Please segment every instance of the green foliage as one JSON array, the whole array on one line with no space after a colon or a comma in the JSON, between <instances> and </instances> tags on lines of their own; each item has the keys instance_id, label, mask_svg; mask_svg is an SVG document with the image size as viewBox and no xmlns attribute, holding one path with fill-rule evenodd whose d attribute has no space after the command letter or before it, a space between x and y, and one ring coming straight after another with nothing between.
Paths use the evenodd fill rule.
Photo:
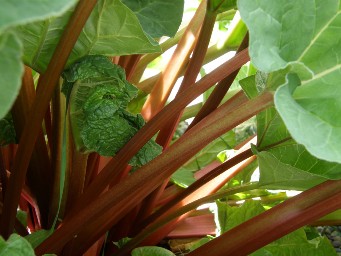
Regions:
<instances>
[{"instance_id":1,"label":"green foliage","mask_svg":"<svg viewBox=\"0 0 341 256\"><path fill-rule=\"evenodd\" d=\"M20 88L21 82L21 78L24 68L21 59L23 54L22 51L23 45L17 33L15 33L16 26L25 24L36 21L63 14L66 10L75 4L76 0L68 1L64 0L60 1L56 0L49 1L29 0L24 1L19 5L12 1L1 0L0 3L1 7L0 14L0 66L0 91L2 92L0 95L0 119L4 117L7 114L15 100Z\"/></svg>"},{"instance_id":2,"label":"green foliage","mask_svg":"<svg viewBox=\"0 0 341 256\"><path fill-rule=\"evenodd\" d=\"M112 156L122 148L125 144L145 123L141 115L134 115L126 111L128 103L137 93L137 89L132 85L126 81L124 71L119 66L115 65L107 58L103 56L88 56L83 58L76 63L68 70L64 72L65 83L62 90L70 100L70 110L71 124L75 143L78 150L84 153L96 152L105 156ZM148 162L161 153L161 147L153 141L149 141L135 156L130 163L134 166L141 166Z\"/></svg>"},{"instance_id":3,"label":"green foliage","mask_svg":"<svg viewBox=\"0 0 341 256\"><path fill-rule=\"evenodd\" d=\"M255 256L261 256L265 255L274 256L299 255L310 255L314 256L337 255L337 254L327 237L318 237L314 239L310 240L307 239L307 236L303 228L302 228L287 235L275 241L255 252L250 255Z\"/></svg>"},{"instance_id":4,"label":"green foliage","mask_svg":"<svg viewBox=\"0 0 341 256\"><path fill-rule=\"evenodd\" d=\"M191 244L190 251L192 251L207 243L213 239L215 238L211 236L207 236L203 238L202 237L199 241L195 242L192 246Z\"/></svg>"},{"instance_id":5,"label":"green foliage","mask_svg":"<svg viewBox=\"0 0 341 256\"><path fill-rule=\"evenodd\" d=\"M251 254L253 256L274 255L312 255L316 256L329 255L336 255L335 251L328 239L325 237L317 237L309 241L303 227L267 245L255 252ZM238 207L232 207L223 202L217 201L217 205L218 209L217 216L220 234L225 232L253 217L265 211L260 202L254 201L247 201L242 205Z\"/></svg>"},{"instance_id":6,"label":"green foliage","mask_svg":"<svg viewBox=\"0 0 341 256\"><path fill-rule=\"evenodd\" d=\"M21 77L25 68L21 62L22 50L22 45L15 33L10 32L0 33L0 92L1 90L0 99L1 104L0 107L0 119L4 117L8 113L18 94L21 84Z\"/></svg>"},{"instance_id":7,"label":"green foliage","mask_svg":"<svg viewBox=\"0 0 341 256\"><path fill-rule=\"evenodd\" d=\"M25 236L25 238L30 244L33 248L35 248L50 236L53 232L53 230L48 230L42 229L33 233L28 235L29 236Z\"/></svg>"},{"instance_id":8,"label":"green foliage","mask_svg":"<svg viewBox=\"0 0 341 256\"><path fill-rule=\"evenodd\" d=\"M257 134L258 138L257 147L258 151L267 151L267 153L263 152L257 154L260 168L262 182L270 184L267 188L275 188L304 190L320 183L328 179L339 179L341 176L341 166L340 164L319 159L314 156L303 146L294 141L282 119L274 107L265 110L257 115ZM278 74L272 73L268 76L259 72L254 76L249 77L241 81L242 86L247 95L252 99L262 92L270 82L281 80Z\"/></svg>"},{"instance_id":9,"label":"green foliage","mask_svg":"<svg viewBox=\"0 0 341 256\"><path fill-rule=\"evenodd\" d=\"M226 232L234 227L255 216L265 211L263 207L260 203L256 201L251 200L245 202L242 206L238 207L233 207L229 206L226 202L216 201L217 207L216 223L218 230L218 236Z\"/></svg>"},{"instance_id":10,"label":"green foliage","mask_svg":"<svg viewBox=\"0 0 341 256\"><path fill-rule=\"evenodd\" d=\"M14 128L13 120L11 115L9 114L2 119L0 119L0 146L4 146L8 144L15 143L16 141L16 134Z\"/></svg>"},{"instance_id":11,"label":"green foliage","mask_svg":"<svg viewBox=\"0 0 341 256\"><path fill-rule=\"evenodd\" d=\"M339 31L341 27L340 0L316 1L259 1L241 0L238 5L243 19L246 23L250 31L250 55L253 62L258 69L268 73L277 71L277 76L282 76L283 83L268 84L269 89L279 87L275 95L275 104L291 135L298 143L303 144L312 155L325 160L341 163L341 151L339 145L341 141L340 117L332 110L341 108L340 91L341 68L340 64L341 54L339 44L341 37ZM297 35L304 35L304 37L297 37ZM305 10L303 16L301 10Z\"/></svg>"},{"instance_id":12,"label":"green foliage","mask_svg":"<svg viewBox=\"0 0 341 256\"><path fill-rule=\"evenodd\" d=\"M56 16L60 15L77 2L76 0L52 0L48 1L34 0L29 0L21 1L19 6L15 1L0 0L1 7L0 12L0 32L10 26L22 25L27 23L45 19L52 16Z\"/></svg>"},{"instance_id":13,"label":"green foliage","mask_svg":"<svg viewBox=\"0 0 341 256\"><path fill-rule=\"evenodd\" d=\"M16 234L12 234L8 240L7 241L3 240L4 239L0 237L0 256L6 256L10 255L21 256L35 256L34 250L32 248L29 242L25 239Z\"/></svg>"},{"instance_id":14,"label":"green foliage","mask_svg":"<svg viewBox=\"0 0 341 256\"><path fill-rule=\"evenodd\" d=\"M6 242L1 236L0 239L0 256L29 256L35 256L34 250L33 249L30 243L24 238L16 234L12 234ZM54 254L45 254L42 256L57 256Z\"/></svg>"},{"instance_id":15,"label":"green foliage","mask_svg":"<svg viewBox=\"0 0 341 256\"><path fill-rule=\"evenodd\" d=\"M175 256L175 254L170 251L160 247L154 246L144 246L146 247L141 247L134 249L131 253L132 256Z\"/></svg>"},{"instance_id":16,"label":"green foliage","mask_svg":"<svg viewBox=\"0 0 341 256\"><path fill-rule=\"evenodd\" d=\"M262 154L260 165L261 171L265 171L267 173L279 171L284 173L283 168L289 170L285 173L288 174L290 169L293 176L294 172L302 178L297 177L297 181L302 185L295 184L299 187L307 188L317 184L327 179L339 179L341 174L341 164L330 162L319 159L310 154L304 147L293 140L292 139L277 111L273 108L270 108L257 115L258 150L267 150L270 153L264 158L266 154ZM307 180L314 179L313 183L308 183L304 184L304 176L301 171L307 172L306 176ZM290 174L287 178L287 186L294 186L295 182L290 182ZM279 170L274 171L275 168L271 167L274 163Z\"/></svg>"},{"instance_id":17,"label":"green foliage","mask_svg":"<svg viewBox=\"0 0 341 256\"><path fill-rule=\"evenodd\" d=\"M122 0L122 2L132 10L136 15L144 31L153 38L157 38L163 36L173 37L177 31L182 19L184 0Z\"/></svg>"},{"instance_id":18,"label":"green foliage","mask_svg":"<svg viewBox=\"0 0 341 256\"><path fill-rule=\"evenodd\" d=\"M100 0L93 11L80 35L78 40L69 58L67 66L85 55L95 55L97 54L109 56L113 56L153 52L160 51L160 47L149 36L145 34L135 14L119 0L112 0L108 1ZM25 25L18 29L18 33L24 44L24 60L27 65L40 72L45 70L55 48L72 12L72 10L68 10L64 15L58 18L50 18L46 20Z\"/></svg>"},{"instance_id":19,"label":"green foliage","mask_svg":"<svg viewBox=\"0 0 341 256\"><path fill-rule=\"evenodd\" d=\"M260 175L259 179L260 185L269 189L276 189L299 190L305 190L325 181L326 179L314 174L307 172L307 168L300 168L293 165L288 164L284 163L277 158L272 154L268 152L260 152L257 157L259 164ZM299 155L296 156L299 158ZM296 153L295 151L292 153Z\"/></svg>"},{"instance_id":20,"label":"green foliage","mask_svg":"<svg viewBox=\"0 0 341 256\"><path fill-rule=\"evenodd\" d=\"M20 223L25 227L27 226L27 214L28 216L27 212L20 210L17 211L17 216L16 216Z\"/></svg>"},{"instance_id":21,"label":"green foliage","mask_svg":"<svg viewBox=\"0 0 341 256\"><path fill-rule=\"evenodd\" d=\"M235 135L233 131L231 131L221 136L212 142L206 147L199 152L191 159L174 173L171 178L174 183L182 187L187 187L196 181L194 177L195 173L214 161L214 160L218 160L217 156L222 150L232 149L235 144Z\"/></svg>"},{"instance_id":22,"label":"green foliage","mask_svg":"<svg viewBox=\"0 0 341 256\"><path fill-rule=\"evenodd\" d=\"M226 112L232 123L238 121L233 128L226 121L208 125L205 118L198 127L199 133L216 139L207 145L191 134L187 137L196 142L179 140L169 151L172 156L186 152L179 161L185 162L172 177L173 182L185 188L195 181L194 174L217 160L226 161L236 145L243 142L257 131L258 143L251 147L258 158L229 181L224 188L237 188L240 193L230 194L226 200L248 200L242 205L233 208L223 201L217 201L216 220L220 235L288 198L284 192L273 195L266 189L283 189L306 190L329 179L341 179L341 118L339 114L341 106L341 32L341 0L272 1L260 0L238 0L238 7L243 21L237 16L230 24L237 0L209 0L206 15L220 15L220 25L228 36L208 50L207 59L237 48L248 30L250 35L249 50L252 64L243 66L223 101L230 99L242 87L248 98L267 101L267 97L257 97L265 92L274 92L274 105L250 119L251 111L246 107L250 102L243 103L241 112ZM174 170L167 153L146 168L146 176L142 172L128 176L132 179L103 194L100 190L109 184L99 178L99 188L92 187L89 191L98 192L100 200L84 196L80 201L91 205L80 209L82 216L88 219L90 226L84 229L76 215L69 214L67 207L60 216L60 210L65 203L64 189L70 193L73 189L67 181L67 166L72 163L72 152L67 151L71 140L82 153L96 152L104 156L114 156L146 123L139 113L148 94L138 90L126 80L124 69L112 63L108 57L136 54L146 54L162 51L156 40L163 36L174 36L182 20L184 0L98 0L70 55L63 74L63 92L66 96L67 110L62 130L57 130L58 111L63 109L55 99L50 102L52 118L44 118L46 145L19 145L18 154L13 158L16 147L5 149L1 165L12 171L13 160L19 160L16 175L12 175L8 186L17 185L7 190L10 199L20 196L20 186L27 185L33 201L44 188L39 179L29 182L25 182L25 163L30 164L29 172L40 164L29 160L33 148L35 154L46 148L48 152L46 162L61 166L48 186L54 187L52 197L46 192L46 199L52 203L37 201L43 222L35 223L35 217L28 222L37 227L42 223L41 229L23 238L15 234L6 241L0 238L0 255L34 255L34 248L47 239L45 246L36 249L54 247L62 252L62 246L73 239L72 234L79 234L74 242L94 241L108 232L103 246L111 242L110 237L123 233L119 224L109 231L108 223L117 223L122 214L126 214L126 220L140 216L139 212L129 213L161 180L157 180L158 175L168 176ZM17 142L10 110L19 92L25 64L43 76L56 46L72 14L77 1L55 0L46 1L26 0L17 6L11 1L0 0L0 146ZM327 238L320 237L313 229L300 229L262 248L250 255L336 255ZM150 139L130 161L134 171L161 154L162 148ZM133 249L132 255L174 255L171 251L151 246ZM79 177L84 182L84 189L96 179L93 175L98 173L96 158L89 158L92 170ZM117 210L121 211L108 220L102 220L100 211ZM248 186L252 175L258 165L260 172L259 181ZM18 209L17 218L27 227L27 215ZM119 62L132 66L135 57L120 57ZM9 200L4 200L3 216L15 217L6 206ZM187 127L181 123L173 140L179 138ZM139 237L141 220L136 220L133 232ZM193 246L193 250L214 238L206 237ZM131 238L124 238L115 243L121 249ZM91 222L104 224L99 232L90 232L96 228ZM131 184L146 186L137 194ZM56 222L67 215L59 229L54 230ZM203 149L189 160L190 150ZM157 116L153 121L160 127L164 121ZM204 86L211 78L209 74L198 86ZM166 192L156 206L170 198ZM56 219L48 231L46 220ZM6 219L2 219L2 232L6 233ZM203 94L205 102L214 88ZM69 120L73 132L66 135ZM330 218L338 219L340 213L336 212ZM260 196L264 204L252 199ZM63 238L61 243L54 241L55 237ZM80 253L81 249L74 247L72 252ZM23 129L32 133L32 142L36 131ZM243 154L234 159L241 161ZM146 209L155 207L152 202ZM130 199L126 205L123 197ZM154 186L148 186L149 178ZM36 94L40 99L46 95ZM61 232L67 230L65 238ZM57 213L52 209L57 205ZM48 127L52 119L52 128Z\"/></svg>"},{"instance_id":23,"label":"green foliage","mask_svg":"<svg viewBox=\"0 0 341 256\"><path fill-rule=\"evenodd\" d=\"M209 7L210 11L217 12L215 13L220 13L236 8L237 0L210 0L209 3Z\"/></svg>"}]
</instances>

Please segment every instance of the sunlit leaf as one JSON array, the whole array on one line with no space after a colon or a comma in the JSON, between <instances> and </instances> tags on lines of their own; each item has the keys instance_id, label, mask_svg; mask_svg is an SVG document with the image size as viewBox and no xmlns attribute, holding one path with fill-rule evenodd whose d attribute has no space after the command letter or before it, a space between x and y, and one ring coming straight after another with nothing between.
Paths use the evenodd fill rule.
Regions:
<instances>
[{"instance_id":1,"label":"sunlit leaf","mask_svg":"<svg viewBox=\"0 0 341 256\"><path fill-rule=\"evenodd\" d=\"M265 72L279 72L282 76L283 83L268 84L268 88L272 90L280 86L275 93L275 105L293 138L299 143L303 144L311 154L324 160L341 163L341 117L337 114L341 106L341 54L341 13L339 0L295 1L262 1L240 0L239 4L240 12L250 31L250 53L251 59L258 69Z\"/></svg>"},{"instance_id":2,"label":"sunlit leaf","mask_svg":"<svg viewBox=\"0 0 341 256\"><path fill-rule=\"evenodd\" d=\"M314 239L310 240L307 239L307 236L303 228L302 228L287 235L267 245L254 253L250 254L252 256L265 256L263 255L272 256L300 255L323 256L328 255L332 256L336 256L337 254L327 237L318 237Z\"/></svg>"},{"instance_id":3,"label":"sunlit leaf","mask_svg":"<svg viewBox=\"0 0 341 256\"><path fill-rule=\"evenodd\" d=\"M318 237L308 241L305 231L301 228L267 245L250 255L255 256L262 256L267 255L275 256L284 255L282 256L291 255L311 255L315 256L336 255L335 250L328 239L325 237ZM221 233L228 231L234 227L260 214L265 211L263 207L259 201L246 201L243 205L236 207L232 207L223 202L217 202L219 226Z\"/></svg>"},{"instance_id":4,"label":"sunlit leaf","mask_svg":"<svg viewBox=\"0 0 341 256\"><path fill-rule=\"evenodd\" d=\"M132 11L118 0L109 0L111 1L100 0L95 7L79 37L79 38L69 58L67 66L85 55L95 55L97 54L109 56L113 56L155 52L160 51L160 47L149 37L144 32L138 20L133 11ZM63 16L56 18L50 18L46 20L22 26L18 29L19 34L24 44L24 59L25 63L34 69L41 72L45 70L61 35L73 10L69 10Z\"/></svg>"},{"instance_id":5,"label":"sunlit leaf","mask_svg":"<svg viewBox=\"0 0 341 256\"><path fill-rule=\"evenodd\" d=\"M259 164L260 175L259 179L260 185L266 188L271 189L303 190L305 190L326 181L326 179L312 173L302 170L302 168L297 167L293 164L291 165L283 162L279 159L269 152L260 152L257 156ZM287 150L287 153L293 152L294 151ZM310 163L313 165L310 165L312 168L314 163ZM296 156L299 158L299 155ZM300 159L304 159L303 157Z\"/></svg>"},{"instance_id":6,"label":"sunlit leaf","mask_svg":"<svg viewBox=\"0 0 341 256\"><path fill-rule=\"evenodd\" d=\"M220 235L228 231L236 226L257 215L265 211L263 207L260 202L251 200L252 201L247 201L239 207L235 207L229 206L226 202L216 201L217 207L217 222L218 234Z\"/></svg>"},{"instance_id":7,"label":"sunlit leaf","mask_svg":"<svg viewBox=\"0 0 341 256\"><path fill-rule=\"evenodd\" d=\"M6 28L12 26L21 25L55 16L61 15L63 13L77 2L76 0L51 0L47 1L37 0L26 0L20 1L20 5L17 1L0 0L0 32Z\"/></svg>"}]
</instances>

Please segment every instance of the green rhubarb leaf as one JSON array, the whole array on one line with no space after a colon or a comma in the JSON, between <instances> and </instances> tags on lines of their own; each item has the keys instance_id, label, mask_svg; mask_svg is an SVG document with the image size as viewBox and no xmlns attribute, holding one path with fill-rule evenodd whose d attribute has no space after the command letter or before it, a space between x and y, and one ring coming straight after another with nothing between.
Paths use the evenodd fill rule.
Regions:
<instances>
[{"instance_id":1,"label":"green rhubarb leaf","mask_svg":"<svg viewBox=\"0 0 341 256\"><path fill-rule=\"evenodd\" d=\"M303 190L305 190L315 186L325 181L325 179L315 174L302 170L301 168L295 167L295 165L286 164L269 152L261 152L257 154L260 174L259 179L259 184L263 187L269 189ZM314 162L310 162L310 167L318 169L314 166ZM302 164L308 164L309 162L306 163L302 161L299 162ZM300 158L300 155L296 155L295 159ZM306 159L302 155L301 159ZM288 153L293 153L296 151L292 151ZM316 163L318 160L316 158ZM304 152L304 149L301 150ZM298 145L295 146L299 147ZM307 152L304 153L308 154Z\"/></svg>"},{"instance_id":2,"label":"green rhubarb leaf","mask_svg":"<svg viewBox=\"0 0 341 256\"><path fill-rule=\"evenodd\" d=\"M341 9L339 0L295 1L261 1L241 0L239 4L240 12L250 31L250 53L251 59L258 69L264 72L277 72L277 80L267 84L268 89L273 90L278 88L275 94L275 102L276 108L284 121L291 135L298 143L303 144L312 155L328 161L341 163L341 148L337 145L341 144L341 117L337 114L341 106L341 86L339 82L341 78L341 53L340 49L341 33Z\"/></svg>"},{"instance_id":3,"label":"green rhubarb leaf","mask_svg":"<svg viewBox=\"0 0 341 256\"><path fill-rule=\"evenodd\" d=\"M251 75L243 79L239 82L243 90L247 97L251 99L256 97L257 95L258 97L258 93L255 82L255 75Z\"/></svg>"},{"instance_id":4,"label":"green rhubarb leaf","mask_svg":"<svg viewBox=\"0 0 341 256\"><path fill-rule=\"evenodd\" d=\"M145 34L135 14L119 0L99 0L80 35L67 63L67 67L78 59L86 55L98 55L115 56L155 52L160 51L160 47L149 36ZM44 72L63 31L72 13L72 8L63 14L63 16L55 18L50 18L40 22L31 23L18 28L18 32L24 44L24 59L25 63L37 71Z\"/></svg>"},{"instance_id":5,"label":"green rhubarb leaf","mask_svg":"<svg viewBox=\"0 0 341 256\"><path fill-rule=\"evenodd\" d=\"M168 250L160 247L154 246L143 246L145 247L140 247L135 249L131 252L131 256L175 256L175 254Z\"/></svg>"},{"instance_id":6,"label":"green rhubarb leaf","mask_svg":"<svg viewBox=\"0 0 341 256\"><path fill-rule=\"evenodd\" d=\"M250 42L250 56L253 64L260 70L267 73L284 68L288 62L297 60L301 54L311 41L313 36L316 19L316 14L321 12L324 16L324 11L315 6L315 1L328 6L331 1L319 1L309 0L305 1L283 0L273 1L261 0L257 1L249 0L238 0L238 8L242 18L249 30Z\"/></svg>"},{"instance_id":7,"label":"green rhubarb leaf","mask_svg":"<svg viewBox=\"0 0 341 256\"><path fill-rule=\"evenodd\" d=\"M125 79L125 74L122 68L113 64L106 56L86 56L73 65L63 73L64 83L62 90L65 94L70 104L70 114L72 130L77 150L84 153L96 152L104 156L114 156L135 134L145 123L141 115L134 115L125 110L130 100L135 97L137 93L137 89ZM131 160L130 164L136 167L139 167L147 163L161 153L162 148L153 141L149 141Z\"/></svg>"},{"instance_id":8,"label":"green rhubarb leaf","mask_svg":"<svg viewBox=\"0 0 341 256\"><path fill-rule=\"evenodd\" d=\"M235 144L235 132L231 131L221 136L212 142L206 147L199 152L185 164L181 167L172 175L171 180L176 184L182 187L187 187L196 181L194 177L195 173L214 161L219 159L217 157L220 152L225 150L232 149Z\"/></svg>"},{"instance_id":9,"label":"green rhubarb leaf","mask_svg":"<svg viewBox=\"0 0 341 256\"><path fill-rule=\"evenodd\" d=\"M173 37L177 31L181 23L182 19L184 0L122 0L123 3L133 11L139 20L142 26L144 31L149 35L154 38L158 38L162 36L166 36Z\"/></svg>"},{"instance_id":10,"label":"green rhubarb leaf","mask_svg":"<svg viewBox=\"0 0 341 256\"><path fill-rule=\"evenodd\" d=\"M302 145L293 140L283 121L275 108L269 108L257 115L257 136L258 134L257 150L262 152L258 154L259 165L261 174L261 179L266 183L271 182L272 178L276 183L270 184L271 188L277 187L283 189L289 189L304 190L324 181L326 179L337 179L341 178L341 166L339 163L331 162L319 159L314 156Z\"/></svg>"},{"instance_id":11,"label":"green rhubarb leaf","mask_svg":"<svg viewBox=\"0 0 341 256\"><path fill-rule=\"evenodd\" d=\"M13 104L21 86L21 79L24 68L22 61L23 49L22 43L19 37L21 33L13 33L13 31L17 26L26 24L30 22L40 21L49 17L61 15L69 8L74 5L77 1L61 0L42 1L40 0L29 0L21 1L20 4L14 1L0 0L0 54L1 58L0 63L0 93L0 119L4 117L8 112ZM43 33L34 35L37 37L35 43L38 44L39 38Z\"/></svg>"},{"instance_id":12,"label":"green rhubarb leaf","mask_svg":"<svg viewBox=\"0 0 341 256\"><path fill-rule=\"evenodd\" d=\"M37 231L36 231L26 236L25 237L25 238L30 244L33 248L35 248L39 245L50 236L53 232L53 230L48 230L42 229Z\"/></svg>"},{"instance_id":13,"label":"green rhubarb leaf","mask_svg":"<svg viewBox=\"0 0 341 256\"><path fill-rule=\"evenodd\" d=\"M218 236L224 233L255 216L260 214L264 212L265 210L261 203L257 201L249 200L251 201L246 201L242 206L236 207L229 206L226 202L216 201L217 206L216 221L218 232Z\"/></svg>"},{"instance_id":14,"label":"green rhubarb leaf","mask_svg":"<svg viewBox=\"0 0 341 256\"><path fill-rule=\"evenodd\" d=\"M305 232L303 228L301 228L269 244L257 251L251 254L251 256L262 256L266 255L273 256L299 255L323 256L327 255L336 256L337 254L327 237L318 237L311 240L308 240Z\"/></svg>"},{"instance_id":15,"label":"green rhubarb leaf","mask_svg":"<svg viewBox=\"0 0 341 256\"><path fill-rule=\"evenodd\" d=\"M286 127L278 113L274 107L271 107L257 115L257 132L258 138L257 145L259 150L270 148L276 145L291 139L291 137Z\"/></svg>"},{"instance_id":16,"label":"green rhubarb leaf","mask_svg":"<svg viewBox=\"0 0 341 256\"><path fill-rule=\"evenodd\" d=\"M24 70L24 66L21 59L22 55L22 45L16 34L11 32L0 33L0 92L0 120L8 113L14 102L19 92L21 84L21 78Z\"/></svg>"},{"instance_id":17,"label":"green rhubarb leaf","mask_svg":"<svg viewBox=\"0 0 341 256\"><path fill-rule=\"evenodd\" d=\"M335 250L328 239L325 237L318 237L308 241L307 237L303 227L269 244L250 255L255 256L271 255L275 256L286 255L312 255L317 256L332 255L336 255ZM224 202L217 201L217 206L218 210L216 216L216 220L218 220L218 230L220 234L230 230L236 226L260 214L265 211L260 202L256 201L246 201L243 205L236 207L232 207Z\"/></svg>"},{"instance_id":18,"label":"green rhubarb leaf","mask_svg":"<svg viewBox=\"0 0 341 256\"><path fill-rule=\"evenodd\" d=\"M341 121L340 117L337 113L341 106L340 89L337 84L328 84L318 83L301 86L292 94L293 88L301 83L296 75L292 74L288 76L287 83L276 90L275 99L275 104L278 111L285 123L292 137L299 143L304 145L311 154L319 158L329 161L341 163L341 150L339 146L341 141ZM297 95L297 101L292 97ZM328 78L325 80L327 83Z\"/></svg>"},{"instance_id":19,"label":"green rhubarb leaf","mask_svg":"<svg viewBox=\"0 0 341 256\"><path fill-rule=\"evenodd\" d=\"M237 0L211 0L210 2L209 0L209 5L210 11L217 12L215 13L220 13L233 9L237 8Z\"/></svg>"},{"instance_id":20,"label":"green rhubarb leaf","mask_svg":"<svg viewBox=\"0 0 341 256\"><path fill-rule=\"evenodd\" d=\"M26 24L32 22L45 19L53 16L57 16L63 13L77 2L76 0L51 0L47 1L37 0L27 0L21 1L19 5L16 1L0 0L0 7L1 5L0 14L0 32L8 27Z\"/></svg>"},{"instance_id":21,"label":"green rhubarb leaf","mask_svg":"<svg viewBox=\"0 0 341 256\"><path fill-rule=\"evenodd\" d=\"M1 236L0 239L0 256L6 256L10 255L21 256L35 256L34 250L33 249L28 241L24 238L16 234L12 234L8 240L6 242Z\"/></svg>"},{"instance_id":22,"label":"green rhubarb leaf","mask_svg":"<svg viewBox=\"0 0 341 256\"><path fill-rule=\"evenodd\" d=\"M2 119L0 119L0 146L4 146L12 143L16 143L16 133L14 127L12 116L9 114Z\"/></svg>"}]
</instances>

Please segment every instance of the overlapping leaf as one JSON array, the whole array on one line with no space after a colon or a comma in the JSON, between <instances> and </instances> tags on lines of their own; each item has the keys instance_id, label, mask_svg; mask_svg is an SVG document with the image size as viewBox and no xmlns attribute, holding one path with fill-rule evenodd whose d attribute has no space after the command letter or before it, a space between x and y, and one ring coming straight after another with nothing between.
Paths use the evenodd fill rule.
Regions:
<instances>
[{"instance_id":1,"label":"overlapping leaf","mask_svg":"<svg viewBox=\"0 0 341 256\"><path fill-rule=\"evenodd\" d=\"M210 3L210 7L211 11L213 11L217 13L219 13L227 11L231 9L236 8L236 0L211 0Z\"/></svg>"},{"instance_id":2,"label":"overlapping leaf","mask_svg":"<svg viewBox=\"0 0 341 256\"><path fill-rule=\"evenodd\" d=\"M78 1L74 0L51 0L47 1L37 0L28 0L20 1L20 5L17 1L0 0L0 32L10 26L22 25L27 23L45 19L52 16L57 16L63 13Z\"/></svg>"},{"instance_id":3,"label":"overlapping leaf","mask_svg":"<svg viewBox=\"0 0 341 256\"><path fill-rule=\"evenodd\" d=\"M14 101L19 91L21 83L21 77L23 72L22 55L22 44L16 33L14 31L15 26L21 25L36 21L42 20L52 16L57 16L63 14L68 9L76 3L76 0L53 0L49 1L33 0L29 0L21 1L20 4L14 1L0 0L0 57L0 89L1 93L0 98L0 119L4 117L8 112Z\"/></svg>"},{"instance_id":4,"label":"overlapping leaf","mask_svg":"<svg viewBox=\"0 0 341 256\"><path fill-rule=\"evenodd\" d=\"M300 255L321 256L328 255L333 256L337 255L335 250L331 244L327 237L317 237L309 241L303 227L269 244L255 252L250 255L253 256L261 256L268 255L266 256L291 255Z\"/></svg>"},{"instance_id":5,"label":"overlapping leaf","mask_svg":"<svg viewBox=\"0 0 341 256\"><path fill-rule=\"evenodd\" d=\"M323 237L317 237L309 241L303 227L265 246L259 250L251 254L252 256L275 255L312 255L316 256L325 255L337 255L333 247L327 238ZM239 207L232 207L222 202L217 202L218 212L218 223L219 228L222 232L221 233L225 232L255 216L265 211L260 202L254 201L248 201Z\"/></svg>"},{"instance_id":6,"label":"overlapping leaf","mask_svg":"<svg viewBox=\"0 0 341 256\"><path fill-rule=\"evenodd\" d=\"M319 159L309 153L304 147L293 140L282 119L274 107L270 107L257 115L257 134L258 138L257 145L257 154L260 171L260 182L268 188L273 189L285 189L304 190L320 183L328 179L337 179L341 178L341 166L340 164ZM266 86L274 81L282 80L276 72L266 76L258 75L249 77L241 81L242 86L247 95L251 98L256 97Z\"/></svg>"},{"instance_id":7,"label":"overlapping leaf","mask_svg":"<svg viewBox=\"0 0 341 256\"><path fill-rule=\"evenodd\" d=\"M271 188L277 187L283 189L289 189L304 190L322 182L326 179L337 179L341 178L341 164L322 160L317 158L308 152L304 146L299 144L292 139L281 118L275 108L270 108L257 115L257 127L258 141L257 146L259 151L268 151L258 153L259 166L261 174L260 179L265 183L271 182L272 178L276 184L272 184Z\"/></svg>"},{"instance_id":8,"label":"overlapping leaf","mask_svg":"<svg viewBox=\"0 0 341 256\"><path fill-rule=\"evenodd\" d=\"M0 237L0 256L12 255L21 256L34 256L35 254L33 249L28 241L22 237L16 234L12 234L8 240L4 241L2 237Z\"/></svg>"},{"instance_id":9,"label":"overlapping leaf","mask_svg":"<svg viewBox=\"0 0 341 256\"><path fill-rule=\"evenodd\" d=\"M200 170L212 162L217 159L217 154L224 150L230 149L234 146L235 142L235 132L231 131L221 136L215 140L202 150L174 173L171 178L173 182L182 187L187 187L196 181L194 177L195 172Z\"/></svg>"},{"instance_id":10,"label":"overlapping leaf","mask_svg":"<svg viewBox=\"0 0 341 256\"><path fill-rule=\"evenodd\" d=\"M305 190L321 183L326 180L319 176L305 171L293 165L287 164L283 162L279 159L269 152L260 152L257 156L259 164L260 175L259 179L260 185L268 189L276 189L299 190ZM313 161L310 165L313 169L314 165ZM297 155L297 159L299 159L299 155ZM283 149L284 152L287 149ZM292 153L296 153L293 150ZM299 162L302 164L302 161Z\"/></svg>"},{"instance_id":11,"label":"overlapping leaf","mask_svg":"<svg viewBox=\"0 0 341 256\"><path fill-rule=\"evenodd\" d=\"M135 14L119 0L99 0L81 33L68 61L68 65L83 56L100 54L101 55L113 56L155 52L161 50L156 42L145 34ZM50 18L41 22L38 22L19 27L18 32L24 44L24 59L26 63L34 69L41 72L45 70L63 30L73 10L70 10L61 17L57 18Z\"/></svg>"},{"instance_id":12,"label":"overlapping leaf","mask_svg":"<svg viewBox=\"0 0 341 256\"><path fill-rule=\"evenodd\" d=\"M18 94L20 88L21 82L21 78L24 68L21 58L22 54L22 45L19 39L15 34L10 32L5 33L0 35L0 92L0 120L7 114L16 98Z\"/></svg>"},{"instance_id":13,"label":"overlapping leaf","mask_svg":"<svg viewBox=\"0 0 341 256\"><path fill-rule=\"evenodd\" d=\"M153 38L157 38L163 36L173 37L177 31L182 19L183 8L184 4L184 0L123 0L122 2L132 10L136 15L140 22L142 26L144 31Z\"/></svg>"},{"instance_id":14,"label":"overlapping leaf","mask_svg":"<svg viewBox=\"0 0 341 256\"><path fill-rule=\"evenodd\" d=\"M240 12L250 31L250 54L253 62L260 71L269 72L277 71L287 80L278 88L275 97L275 105L293 138L299 143L303 144L311 154L322 159L341 163L341 117L337 114L341 106L341 86L340 82L341 78L341 19L340 0L328 0L286 1L282 0L276 1L261 1L239 0L239 6ZM270 84L267 86L272 89L280 86Z\"/></svg>"}]
</instances>

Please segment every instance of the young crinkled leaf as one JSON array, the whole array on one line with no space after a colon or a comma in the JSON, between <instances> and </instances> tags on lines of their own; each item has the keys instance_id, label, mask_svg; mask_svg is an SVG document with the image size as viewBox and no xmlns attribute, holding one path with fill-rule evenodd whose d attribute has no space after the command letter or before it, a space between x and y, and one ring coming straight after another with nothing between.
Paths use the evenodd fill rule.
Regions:
<instances>
[{"instance_id":1,"label":"young crinkled leaf","mask_svg":"<svg viewBox=\"0 0 341 256\"><path fill-rule=\"evenodd\" d=\"M107 57L101 56L86 56L73 65L69 69L64 72L63 76L65 80L62 90L66 96L70 107L70 117L72 130L76 147L80 151L84 153L96 152L104 156L114 156L134 135L145 123L141 115L133 115L126 110L129 101L136 96L137 90L133 85L126 81L123 69L118 66L113 64ZM143 165L154 158L161 153L161 147L153 141L149 141L133 158L130 163L134 166L138 167Z\"/></svg>"},{"instance_id":2,"label":"young crinkled leaf","mask_svg":"<svg viewBox=\"0 0 341 256\"><path fill-rule=\"evenodd\" d=\"M4 146L9 144L12 143L16 143L16 135L13 122L12 116L9 114L2 119L0 119L0 146Z\"/></svg>"}]
</instances>

